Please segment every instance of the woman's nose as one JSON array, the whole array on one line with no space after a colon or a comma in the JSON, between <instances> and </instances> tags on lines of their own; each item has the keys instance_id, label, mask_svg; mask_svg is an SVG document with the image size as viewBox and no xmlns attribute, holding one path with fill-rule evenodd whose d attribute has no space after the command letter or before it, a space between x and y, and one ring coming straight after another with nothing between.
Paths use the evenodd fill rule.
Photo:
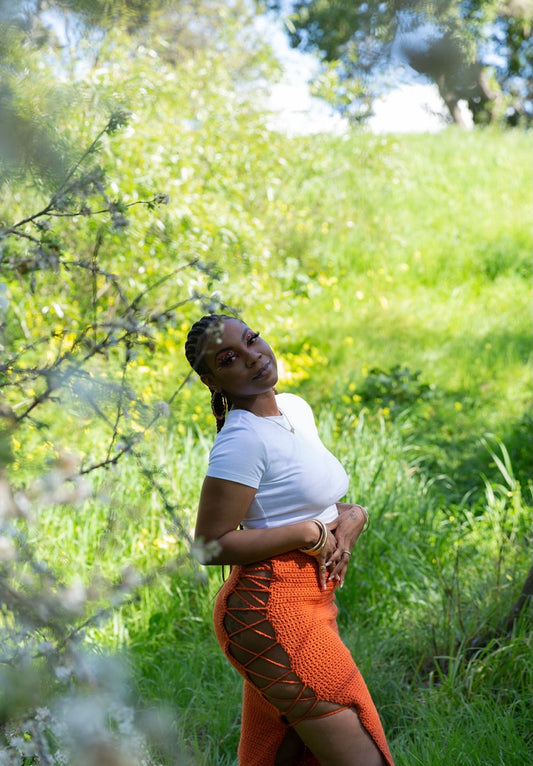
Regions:
<instances>
[{"instance_id":1,"label":"woman's nose","mask_svg":"<svg viewBox=\"0 0 533 766\"><path fill-rule=\"evenodd\" d=\"M250 350L247 352L246 363L247 367L252 367L257 361L261 359L262 355L260 351L256 350Z\"/></svg>"}]
</instances>

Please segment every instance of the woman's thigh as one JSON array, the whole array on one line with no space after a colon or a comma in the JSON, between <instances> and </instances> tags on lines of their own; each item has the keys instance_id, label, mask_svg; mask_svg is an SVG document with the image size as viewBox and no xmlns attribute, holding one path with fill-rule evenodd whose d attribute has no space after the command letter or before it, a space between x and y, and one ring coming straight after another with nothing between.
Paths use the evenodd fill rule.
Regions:
<instances>
[{"instance_id":1,"label":"woman's thigh","mask_svg":"<svg viewBox=\"0 0 533 766\"><path fill-rule=\"evenodd\" d=\"M321 766L385 766L385 761L375 743L361 723L355 709L350 708L321 719L308 719L296 724L294 728L303 742L309 747L318 760Z\"/></svg>"}]
</instances>

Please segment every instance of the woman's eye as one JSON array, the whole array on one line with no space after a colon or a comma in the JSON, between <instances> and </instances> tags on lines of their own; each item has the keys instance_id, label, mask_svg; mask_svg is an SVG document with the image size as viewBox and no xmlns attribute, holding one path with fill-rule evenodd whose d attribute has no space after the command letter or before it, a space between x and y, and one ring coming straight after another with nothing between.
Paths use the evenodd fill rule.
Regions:
<instances>
[{"instance_id":1,"label":"woman's eye","mask_svg":"<svg viewBox=\"0 0 533 766\"><path fill-rule=\"evenodd\" d=\"M257 331L257 333L254 333L248 337L248 342L251 343L255 342L259 336L260 335Z\"/></svg>"},{"instance_id":2,"label":"woman's eye","mask_svg":"<svg viewBox=\"0 0 533 766\"><path fill-rule=\"evenodd\" d=\"M219 359L219 366L227 366L233 362L235 358L235 354L231 353Z\"/></svg>"}]
</instances>

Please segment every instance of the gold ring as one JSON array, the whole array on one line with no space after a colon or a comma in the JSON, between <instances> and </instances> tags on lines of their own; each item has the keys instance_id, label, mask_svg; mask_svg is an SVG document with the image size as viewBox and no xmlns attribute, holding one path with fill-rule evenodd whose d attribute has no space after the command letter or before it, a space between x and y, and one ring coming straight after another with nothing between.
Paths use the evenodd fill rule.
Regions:
<instances>
[{"instance_id":1,"label":"gold ring","mask_svg":"<svg viewBox=\"0 0 533 766\"><path fill-rule=\"evenodd\" d=\"M351 556L351 552L348 550L343 550L342 552L343 554L347 554L350 557Z\"/></svg>"},{"instance_id":2,"label":"gold ring","mask_svg":"<svg viewBox=\"0 0 533 766\"><path fill-rule=\"evenodd\" d=\"M323 564L320 568L321 571L325 571L326 570L326 566L324 565Z\"/></svg>"}]
</instances>

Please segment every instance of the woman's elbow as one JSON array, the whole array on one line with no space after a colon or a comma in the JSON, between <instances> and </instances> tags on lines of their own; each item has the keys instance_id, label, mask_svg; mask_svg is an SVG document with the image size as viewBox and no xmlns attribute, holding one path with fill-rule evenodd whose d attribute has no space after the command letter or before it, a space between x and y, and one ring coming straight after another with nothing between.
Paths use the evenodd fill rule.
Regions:
<instances>
[{"instance_id":1,"label":"woman's elbow","mask_svg":"<svg viewBox=\"0 0 533 766\"><path fill-rule=\"evenodd\" d=\"M218 539L214 538L210 539L196 532L195 531L193 546L193 555L202 565L214 565L224 563L221 559L223 558L223 549L221 544Z\"/></svg>"}]
</instances>

